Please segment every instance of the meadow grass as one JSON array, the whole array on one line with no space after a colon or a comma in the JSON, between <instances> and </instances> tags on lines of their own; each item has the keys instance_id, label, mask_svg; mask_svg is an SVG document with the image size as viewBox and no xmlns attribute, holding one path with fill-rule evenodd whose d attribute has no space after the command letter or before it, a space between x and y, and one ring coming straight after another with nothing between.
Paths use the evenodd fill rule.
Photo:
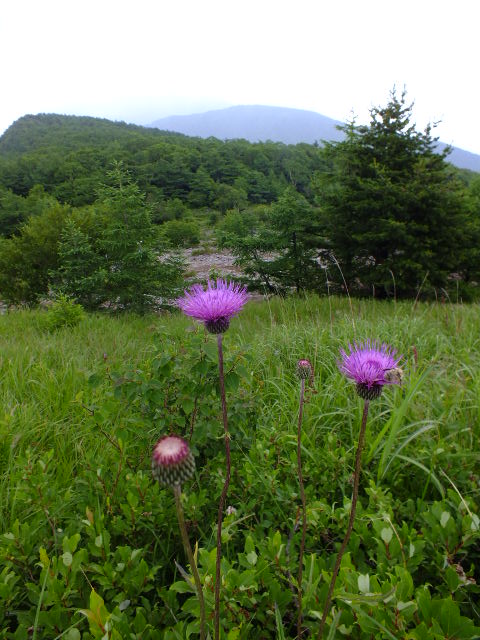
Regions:
<instances>
[{"instance_id":1,"label":"meadow grass","mask_svg":"<svg viewBox=\"0 0 480 640\"><path fill-rule=\"evenodd\" d=\"M449 467L457 459L477 459L479 423L480 314L477 305L391 303L353 299L353 317L348 299L308 297L304 298L276 298L263 302L251 302L233 323L225 339L237 341L251 356L252 373L261 380L265 427L291 438L297 410L297 382L293 374L297 360L308 357L315 371L315 393L310 396L304 446L310 451L326 434L341 431L353 448L361 409L360 404L352 401L352 387L342 379L336 364L340 348L355 340L372 338L389 343L404 355L407 383L405 390L384 394L380 411L372 412L367 437L366 460L380 457L378 478L389 472L394 456L401 454L412 441L452 443L435 464ZM94 373L139 367L152 356L157 337L178 339L192 323L178 313L142 317L130 316L90 315L76 327L49 332L45 327L43 311L17 311L0 316L0 427L3 469L2 486L6 483L15 462L15 452L34 445L37 451L54 448L58 483L68 482L75 465L81 458L86 447L99 445L92 435L87 413L82 405L89 402L87 380ZM416 449L416 460L423 465L430 457L430 447L424 453ZM8 526L8 505L3 499L2 510L3 526Z\"/></svg>"},{"instance_id":2,"label":"meadow grass","mask_svg":"<svg viewBox=\"0 0 480 640\"><path fill-rule=\"evenodd\" d=\"M318 548L312 523L336 530L351 493L351 474L362 409L352 386L338 371L339 349L356 340L373 339L393 345L404 357L405 382L402 388L388 389L372 407L367 427L363 489L370 483L370 501L378 487L397 495L404 506L410 500L408 528L414 532L425 506L455 493L470 511L478 500L480 446L480 317L478 305L437 304L320 298L314 296L249 302L225 335L225 349L248 354L245 388L255 403L255 422L253 434L244 426L235 427L232 442L235 468L230 500L245 503L239 522L246 532L266 532L277 525L284 532L293 528L299 498L296 480L296 421L298 413L298 382L294 372L298 359L308 358L314 367L315 385L307 389L302 444L309 524L307 551ZM125 427L121 437L138 446L140 432L146 425L151 439L163 434L168 424L145 418L141 408L133 415L133 400L117 408L112 397L112 372L150 371L155 358L161 357L162 345L181 340L192 328L192 322L177 312L147 317L90 315L76 327L47 331L42 311L14 311L0 317L0 530L9 533L15 520L30 522L45 512L48 522L67 522L92 488L80 479L87 465L128 471L117 462L122 441L100 431L96 418L106 406L114 425ZM18 489L28 456L47 459L50 494L48 510L41 495L25 500L25 489ZM152 553L159 553L165 562L176 554L171 531L163 539L153 524L147 524L156 540ZM213 527L201 518L197 525L202 545L213 550ZM201 469L197 472L198 503L187 504L186 509L199 509L208 502L200 486L207 480ZM315 574L313 556L304 558L308 588L314 592ZM272 624L284 634L280 612L275 601ZM223 478L214 475L210 489L216 494ZM236 543L229 541L227 525L227 555L237 553ZM150 451L146 451L141 467L148 473ZM312 608L312 593L304 606ZM97 496L98 510L105 496Z\"/></svg>"}]
</instances>

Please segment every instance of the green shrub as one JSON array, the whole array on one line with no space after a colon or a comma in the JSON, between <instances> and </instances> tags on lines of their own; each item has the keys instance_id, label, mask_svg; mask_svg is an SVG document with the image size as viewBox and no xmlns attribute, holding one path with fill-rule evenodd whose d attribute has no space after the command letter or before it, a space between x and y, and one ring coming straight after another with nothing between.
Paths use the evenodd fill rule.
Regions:
<instances>
[{"instance_id":1,"label":"green shrub","mask_svg":"<svg viewBox=\"0 0 480 640\"><path fill-rule=\"evenodd\" d=\"M170 243L174 248L183 247L188 247L198 245L200 240L200 231L196 222L192 219L186 220L172 220L165 223L162 227L162 231L163 235Z\"/></svg>"},{"instance_id":2,"label":"green shrub","mask_svg":"<svg viewBox=\"0 0 480 640\"><path fill-rule=\"evenodd\" d=\"M53 331L63 327L73 327L79 324L84 319L86 314L83 308L80 304L75 303L72 299L65 295L60 295L48 310L46 318L46 326L48 330Z\"/></svg>"}]
</instances>

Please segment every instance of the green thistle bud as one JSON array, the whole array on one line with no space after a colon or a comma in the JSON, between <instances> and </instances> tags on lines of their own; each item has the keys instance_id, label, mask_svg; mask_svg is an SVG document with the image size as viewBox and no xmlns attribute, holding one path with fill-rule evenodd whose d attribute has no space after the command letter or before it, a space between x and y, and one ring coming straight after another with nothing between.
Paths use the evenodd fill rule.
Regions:
<instances>
[{"instance_id":1,"label":"green thistle bud","mask_svg":"<svg viewBox=\"0 0 480 640\"><path fill-rule=\"evenodd\" d=\"M302 359L297 362L297 366L296 371L298 378L305 380L309 379L312 380L313 378L313 368L309 360L305 359Z\"/></svg>"},{"instance_id":2,"label":"green thistle bud","mask_svg":"<svg viewBox=\"0 0 480 640\"><path fill-rule=\"evenodd\" d=\"M172 487L176 485L180 485L193 476L195 469L195 462L187 442L178 436L163 436L157 443L154 448L152 459L152 472L155 478L160 484Z\"/></svg>"}]
</instances>

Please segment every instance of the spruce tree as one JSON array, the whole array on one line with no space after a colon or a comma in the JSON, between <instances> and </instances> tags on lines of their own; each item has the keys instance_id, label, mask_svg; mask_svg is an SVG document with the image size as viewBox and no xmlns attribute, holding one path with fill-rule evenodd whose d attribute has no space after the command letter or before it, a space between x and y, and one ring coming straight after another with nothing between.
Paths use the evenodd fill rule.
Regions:
<instances>
[{"instance_id":1,"label":"spruce tree","mask_svg":"<svg viewBox=\"0 0 480 640\"><path fill-rule=\"evenodd\" d=\"M399 98L394 89L385 108L374 107L371 111L371 120L369 126L357 126L354 121L339 127L345 134L345 140L326 144L325 151L331 169L318 176L316 184L319 203L322 209L330 257L339 264L351 292L383 296L392 295L415 296L419 290L447 289L453 278L465 278L468 268L466 255L473 242L463 187L446 159L450 148L438 154L431 126L419 133L412 122L412 105L406 104L405 90Z\"/></svg>"},{"instance_id":2,"label":"spruce tree","mask_svg":"<svg viewBox=\"0 0 480 640\"><path fill-rule=\"evenodd\" d=\"M103 302L101 294L102 288L101 276L99 269L101 262L101 257L93 250L91 240L78 226L73 219L69 218L66 222L58 245L58 255L59 267L57 271L51 273L51 287L56 293L66 295L74 299L88 309L93 309Z\"/></svg>"},{"instance_id":3,"label":"spruce tree","mask_svg":"<svg viewBox=\"0 0 480 640\"><path fill-rule=\"evenodd\" d=\"M98 294L107 303L117 309L130 309L141 313L167 303L169 298L178 294L178 289L181 283L182 269L181 262L174 257L160 256L157 231L151 220L151 211L145 196L136 183L131 180L121 164L117 164L109 174L110 184L103 186L99 191L96 203L103 221L103 228L97 241L96 251L101 257L100 265L97 273L97 281L101 283Z\"/></svg>"}]
</instances>

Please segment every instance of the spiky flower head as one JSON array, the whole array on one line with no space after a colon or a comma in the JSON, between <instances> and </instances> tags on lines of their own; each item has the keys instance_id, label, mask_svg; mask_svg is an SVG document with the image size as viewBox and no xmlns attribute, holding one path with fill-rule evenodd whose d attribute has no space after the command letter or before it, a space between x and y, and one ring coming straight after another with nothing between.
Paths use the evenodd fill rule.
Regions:
<instances>
[{"instance_id":1,"label":"spiky flower head","mask_svg":"<svg viewBox=\"0 0 480 640\"><path fill-rule=\"evenodd\" d=\"M192 286L190 290L185 292L184 296L177 300L177 306L182 309L185 314L203 322L210 333L224 333L228 328L232 317L238 314L249 298L245 287L222 279L217 279L216 282L208 280L206 290L199 284Z\"/></svg>"},{"instance_id":2,"label":"spiky flower head","mask_svg":"<svg viewBox=\"0 0 480 640\"><path fill-rule=\"evenodd\" d=\"M187 442L180 437L176 436L163 436L156 444L153 451L152 462L152 471L155 478L159 483L168 486L180 485L193 476L195 469L195 464L194 459Z\"/></svg>"},{"instance_id":3,"label":"spiky flower head","mask_svg":"<svg viewBox=\"0 0 480 640\"><path fill-rule=\"evenodd\" d=\"M380 344L376 341L366 340L366 342L350 344L347 353L344 349L340 349L341 359L338 363L340 371L356 383L356 390L359 396L366 400L372 400L378 398L381 394L384 385L400 384L399 376L393 376L388 373L397 368L402 356L396 356L397 351L385 343Z\"/></svg>"},{"instance_id":4,"label":"spiky flower head","mask_svg":"<svg viewBox=\"0 0 480 640\"><path fill-rule=\"evenodd\" d=\"M302 380L313 379L313 368L309 360L305 359L302 359L297 362L297 366L296 371L298 377Z\"/></svg>"}]
</instances>

